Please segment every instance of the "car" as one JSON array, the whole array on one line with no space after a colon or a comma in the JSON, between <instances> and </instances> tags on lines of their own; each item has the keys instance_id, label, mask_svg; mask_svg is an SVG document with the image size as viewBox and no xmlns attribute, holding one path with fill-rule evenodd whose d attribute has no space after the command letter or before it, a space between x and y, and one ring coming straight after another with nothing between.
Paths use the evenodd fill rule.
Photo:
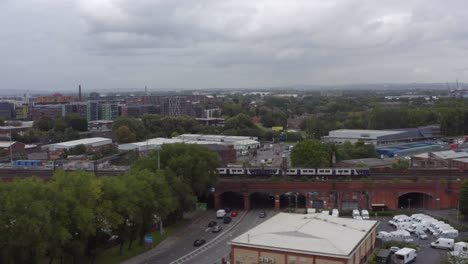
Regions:
<instances>
[{"instance_id":1,"label":"car","mask_svg":"<svg viewBox=\"0 0 468 264\"><path fill-rule=\"evenodd\" d=\"M232 218L228 216L225 216L223 219L223 223L225 224L229 224L232 220Z\"/></svg>"},{"instance_id":2,"label":"car","mask_svg":"<svg viewBox=\"0 0 468 264\"><path fill-rule=\"evenodd\" d=\"M391 253L392 254L400 250L400 248L395 246L390 247L389 249Z\"/></svg>"},{"instance_id":3,"label":"car","mask_svg":"<svg viewBox=\"0 0 468 264\"><path fill-rule=\"evenodd\" d=\"M220 232L222 229L222 227L218 225L217 225L213 227L211 231L214 233Z\"/></svg>"},{"instance_id":4,"label":"car","mask_svg":"<svg viewBox=\"0 0 468 264\"><path fill-rule=\"evenodd\" d=\"M418 238L422 240L424 240L428 238L427 234L423 231L421 229L420 231L416 231L415 233Z\"/></svg>"},{"instance_id":5,"label":"car","mask_svg":"<svg viewBox=\"0 0 468 264\"><path fill-rule=\"evenodd\" d=\"M224 208L224 210L226 213L230 213L231 211L232 210L228 207Z\"/></svg>"},{"instance_id":6,"label":"car","mask_svg":"<svg viewBox=\"0 0 468 264\"><path fill-rule=\"evenodd\" d=\"M266 213L263 211L262 210L259 214L260 219L261 218L265 218L266 217Z\"/></svg>"},{"instance_id":7,"label":"car","mask_svg":"<svg viewBox=\"0 0 468 264\"><path fill-rule=\"evenodd\" d=\"M234 211L231 212L231 217L237 217L238 216L238 212L234 210Z\"/></svg>"},{"instance_id":8,"label":"car","mask_svg":"<svg viewBox=\"0 0 468 264\"><path fill-rule=\"evenodd\" d=\"M196 239L193 244L195 247L198 247L206 243L207 242L203 239Z\"/></svg>"},{"instance_id":9,"label":"car","mask_svg":"<svg viewBox=\"0 0 468 264\"><path fill-rule=\"evenodd\" d=\"M211 221L208 223L208 227L213 227L218 225L216 221Z\"/></svg>"}]
</instances>

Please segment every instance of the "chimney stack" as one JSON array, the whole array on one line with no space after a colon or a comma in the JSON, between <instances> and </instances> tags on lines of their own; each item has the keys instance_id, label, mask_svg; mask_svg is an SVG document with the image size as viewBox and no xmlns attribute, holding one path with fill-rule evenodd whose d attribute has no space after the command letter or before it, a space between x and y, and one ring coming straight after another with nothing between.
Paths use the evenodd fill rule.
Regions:
<instances>
[{"instance_id":1,"label":"chimney stack","mask_svg":"<svg viewBox=\"0 0 468 264\"><path fill-rule=\"evenodd\" d=\"M81 85L79 85L79 101L82 101L81 86Z\"/></svg>"}]
</instances>

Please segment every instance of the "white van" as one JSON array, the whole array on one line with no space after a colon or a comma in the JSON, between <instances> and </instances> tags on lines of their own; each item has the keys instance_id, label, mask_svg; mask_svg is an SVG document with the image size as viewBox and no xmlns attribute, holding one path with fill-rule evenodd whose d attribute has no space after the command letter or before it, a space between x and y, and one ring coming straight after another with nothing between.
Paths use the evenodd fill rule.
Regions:
<instances>
[{"instance_id":1,"label":"white van","mask_svg":"<svg viewBox=\"0 0 468 264\"><path fill-rule=\"evenodd\" d=\"M395 221L400 218L406 218L409 216L405 215L397 215L395 216L390 220L387 222L391 225L395 225Z\"/></svg>"},{"instance_id":2,"label":"white van","mask_svg":"<svg viewBox=\"0 0 468 264\"><path fill-rule=\"evenodd\" d=\"M416 214L412 214L410 217L412 222L415 222L417 218L423 216L427 216L424 214L418 213Z\"/></svg>"},{"instance_id":3,"label":"white van","mask_svg":"<svg viewBox=\"0 0 468 264\"><path fill-rule=\"evenodd\" d=\"M410 226L412 222L411 223L411 218L407 217L401 217L403 218L398 218L398 219L394 221L394 226L397 227L400 225L401 226L408 227Z\"/></svg>"},{"instance_id":4,"label":"white van","mask_svg":"<svg viewBox=\"0 0 468 264\"><path fill-rule=\"evenodd\" d=\"M389 233L385 231L381 231L377 233L376 238L380 239L384 241L388 241L392 240L392 235Z\"/></svg>"},{"instance_id":5,"label":"white van","mask_svg":"<svg viewBox=\"0 0 468 264\"><path fill-rule=\"evenodd\" d=\"M339 217L339 213L338 209L332 209L332 214L331 215L335 217Z\"/></svg>"},{"instance_id":6,"label":"white van","mask_svg":"<svg viewBox=\"0 0 468 264\"><path fill-rule=\"evenodd\" d=\"M454 229L450 229L452 230L444 230L440 233L439 233L438 237L441 238L452 238L454 239L458 237L459 235L459 234L458 230Z\"/></svg>"},{"instance_id":7,"label":"white van","mask_svg":"<svg viewBox=\"0 0 468 264\"><path fill-rule=\"evenodd\" d=\"M390 232L391 236L392 236L392 240L398 241L402 241L410 243L414 241L413 240L409 232L408 232L404 230L398 230Z\"/></svg>"},{"instance_id":8,"label":"white van","mask_svg":"<svg viewBox=\"0 0 468 264\"><path fill-rule=\"evenodd\" d=\"M352 215L353 219L358 219L358 217L361 217L359 210L355 209L352 211Z\"/></svg>"},{"instance_id":9,"label":"white van","mask_svg":"<svg viewBox=\"0 0 468 264\"><path fill-rule=\"evenodd\" d=\"M423 222L424 223L415 223L411 224L408 228L406 228L407 231L411 233L415 233L417 231L425 231L427 229L427 225Z\"/></svg>"},{"instance_id":10,"label":"white van","mask_svg":"<svg viewBox=\"0 0 468 264\"><path fill-rule=\"evenodd\" d=\"M434 236L438 236L444 231L448 230L452 230L455 229L451 226L447 224L447 225L440 226L433 234Z\"/></svg>"},{"instance_id":11,"label":"white van","mask_svg":"<svg viewBox=\"0 0 468 264\"><path fill-rule=\"evenodd\" d=\"M445 222L441 221L438 221L431 223L428 228L428 230L431 234L432 233L435 231L435 227L440 224L445 224Z\"/></svg>"},{"instance_id":12,"label":"white van","mask_svg":"<svg viewBox=\"0 0 468 264\"><path fill-rule=\"evenodd\" d=\"M361 214L363 219L365 220L369 220L370 219L368 210L361 210Z\"/></svg>"},{"instance_id":13,"label":"white van","mask_svg":"<svg viewBox=\"0 0 468 264\"><path fill-rule=\"evenodd\" d=\"M216 212L216 217L219 219L224 218L225 215L226 217L226 213L224 209L221 209Z\"/></svg>"},{"instance_id":14,"label":"white van","mask_svg":"<svg viewBox=\"0 0 468 264\"><path fill-rule=\"evenodd\" d=\"M416 258L417 257L416 250L411 248L403 248L401 249L395 253L396 263L401 264L405 264L414 261Z\"/></svg>"},{"instance_id":15,"label":"white van","mask_svg":"<svg viewBox=\"0 0 468 264\"><path fill-rule=\"evenodd\" d=\"M439 229L443 227L450 226L450 225L445 223L441 223L436 225L432 228L432 234L434 235L439 232Z\"/></svg>"},{"instance_id":16,"label":"white van","mask_svg":"<svg viewBox=\"0 0 468 264\"><path fill-rule=\"evenodd\" d=\"M399 222L401 223L396 223L396 229L399 230L406 230L413 224L410 222Z\"/></svg>"},{"instance_id":17,"label":"white van","mask_svg":"<svg viewBox=\"0 0 468 264\"><path fill-rule=\"evenodd\" d=\"M466 259L468 258L468 243L464 242L458 242L454 244L454 250L448 254L451 256L459 258Z\"/></svg>"},{"instance_id":18,"label":"white van","mask_svg":"<svg viewBox=\"0 0 468 264\"><path fill-rule=\"evenodd\" d=\"M431 247L435 248L446 249L452 249L454 246L454 239L448 238L439 238L434 242L430 243Z\"/></svg>"}]
</instances>

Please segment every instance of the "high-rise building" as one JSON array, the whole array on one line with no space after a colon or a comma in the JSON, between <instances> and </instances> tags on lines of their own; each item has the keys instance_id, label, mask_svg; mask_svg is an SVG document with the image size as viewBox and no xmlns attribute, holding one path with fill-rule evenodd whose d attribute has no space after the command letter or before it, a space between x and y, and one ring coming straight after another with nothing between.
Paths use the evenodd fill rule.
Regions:
<instances>
[{"instance_id":1,"label":"high-rise building","mask_svg":"<svg viewBox=\"0 0 468 264\"><path fill-rule=\"evenodd\" d=\"M26 105L19 105L21 106L16 106L15 113L15 119L20 120L29 120L30 116L29 115L29 107Z\"/></svg>"},{"instance_id":2,"label":"high-rise building","mask_svg":"<svg viewBox=\"0 0 468 264\"><path fill-rule=\"evenodd\" d=\"M7 119L12 119L14 111L14 106L12 103L8 102L0 102L0 117L3 117Z\"/></svg>"},{"instance_id":3,"label":"high-rise building","mask_svg":"<svg viewBox=\"0 0 468 264\"><path fill-rule=\"evenodd\" d=\"M85 102L75 102L65 105L65 114L78 114L80 117L87 118L88 108L88 104Z\"/></svg>"},{"instance_id":4,"label":"high-rise building","mask_svg":"<svg viewBox=\"0 0 468 264\"><path fill-rule=\"evenodd\" d=\"M59 118L65 115L65 105L36 105L31 108L31 119L34 121L40 120L39 119L44 116L54 119L55 119Z\"/></svg>"}]
</instances>

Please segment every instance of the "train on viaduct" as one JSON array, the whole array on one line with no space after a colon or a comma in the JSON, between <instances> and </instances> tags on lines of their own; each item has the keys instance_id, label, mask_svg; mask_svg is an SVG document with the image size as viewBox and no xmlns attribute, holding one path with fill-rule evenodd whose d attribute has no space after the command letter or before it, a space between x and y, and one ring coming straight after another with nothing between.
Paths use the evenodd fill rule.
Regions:
<instances>
[{"instance_id":1,"label":"train on viaduct","mask_svg":"<svg viewBox=\"0 0 468 264\"><path fill-rule=\"evenodd\" d=\"M402 208L409 209L437 209L456 208L461 186L464 180L468 179L468 172L457 170L400 170L384 169L382 170L370 170L370 175L363 178L338 179L325 177L298 178L290 177L262 177L262 175L250 175L231 177L221 177L206 201L213 208L219 208L228 207L242 209L264 208L279 209L290 208L343 209L364 208L373 210L396 209ZM52 176L53 170L34 170L0 169L0 178L4 181L10 181L14 178L37 176L47 180ZM97 176L111 176L125 173L125 171L100 171L93 171Z\"/></svg>"}]
</instances>

